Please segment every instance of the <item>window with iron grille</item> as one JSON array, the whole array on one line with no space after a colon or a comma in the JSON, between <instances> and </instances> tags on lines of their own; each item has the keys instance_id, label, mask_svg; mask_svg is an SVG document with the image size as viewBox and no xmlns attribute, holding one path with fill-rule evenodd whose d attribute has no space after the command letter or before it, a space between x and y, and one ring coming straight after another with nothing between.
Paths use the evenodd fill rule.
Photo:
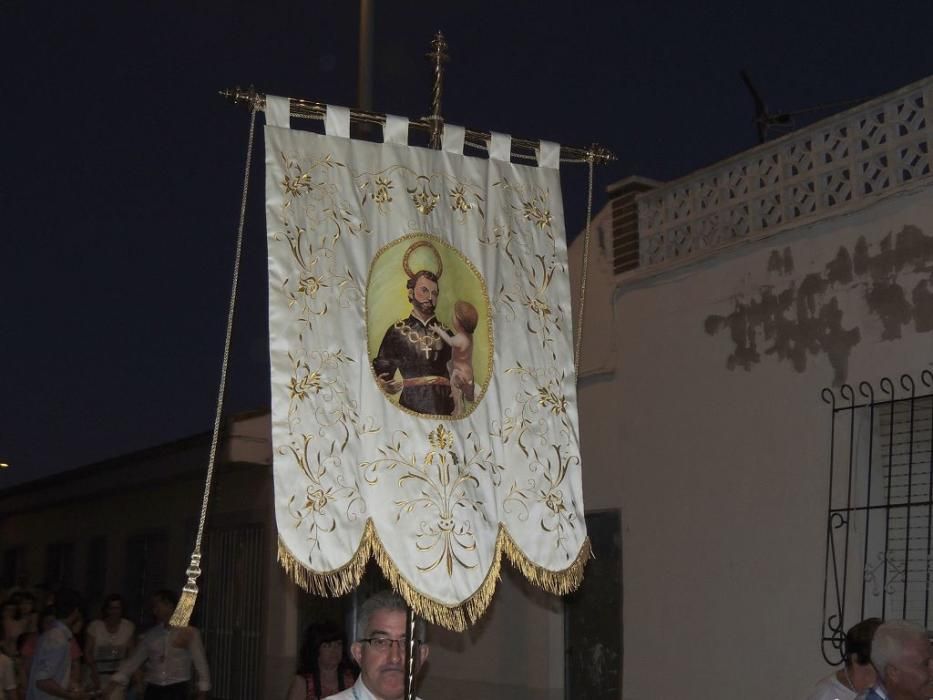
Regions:
<instances>
[{"instance_id":1,"label":"window with iron grille","mask_svg":"<svg viewBox=\"0 0 933 700\"><path fill-rule=\"evenodd\" d=\"M108 544L106 536L96 536L89 541L87 548L86 571L86 583L84 588L85 602L92 607L103 601L104 596L109 592L105 590L108 584L107 569L107 548Z\"/></svg>"},{"instance_id":2,"label":"window with iron grille","mask_svg":"<svg viewBox=\"0 0 933 700\"><path fill-rule=\"evenodd\" d=\"M163 529L139 533L127 539L126 544L124 583L123 592L125 596L126 617L136 623L139 629L146 629L152 622L148 601L154 591L168 587L167 571L168 531Z\"/></svg>"},{"instance_id":3,"label":"window with iron grille","mask_svg":"<svg viewBox=\"0 0 933 700\"><path fill-rule=\"evenodd\" d=\"M25 548L21 546L5 549L3 556L3 565L2 580L0 580L0 587L5 588L10 588L25 585L25 572L24 568L25 554Z\"/></svg>"},{"instance_id":4,"label":"window with iron grille","mask_svg":"<svg viewBox=\"0 0 933 700\"><path fill-rule=\"evenodd\" d=\"M74 542L61 541L48 544L46 551L46 583L53 588L74 586Z\"/></svg>"},{"instance_id":5,"label":"window with iron grille","mask_svg":"<svg viewBox=\"0 0 933 700\"><path fill-rule=\"evenodd\" d=\"M933 373L925 369L919 385L907 374L895 382L885 377L876 387L864 382L856 388L845 384L838 391L824 390L823 397L832 407L829 498L826 526L826 551L822 630L822 649L825 660L834 665L842 661L842 642L847 628L867 617L911 620L929 629L931 622L933 595L933 439Z\"/></svg>"}]
</instances>

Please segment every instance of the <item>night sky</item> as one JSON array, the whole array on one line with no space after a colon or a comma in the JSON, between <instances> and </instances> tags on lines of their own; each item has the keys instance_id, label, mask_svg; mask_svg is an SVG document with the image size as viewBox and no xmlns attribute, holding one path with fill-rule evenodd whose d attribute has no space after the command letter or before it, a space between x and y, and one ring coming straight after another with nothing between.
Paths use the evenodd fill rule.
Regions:
<instances>
[{"instance_id":1,"label":"night sky","mask_svg":"<svg viewBox=\"0 0 933 700\"><path fill-rule=\"evenodd\" d=\"M261 91L355 106L359 9L352 0L270 2L48 2L9 0L0 9L4 96L0 255L0 463L0 488L211 429L219 375L249 115L216 95L221 88L253 84ZM803 2L500 2L376 2L374 109L416 118L430 111L431 67L425 56L435 30L443 30L450 46L443 114L452 123L577 145L598 141L616 151L619 161L597 171L595 211L605 203L605 186L632 173L668 181L757 144L754 110L738 71L747 69L774 113L877 96L933 73L933 3ZM262 142L258 131L248 210L246 247L227 407L235 412L268 406ZM581 165L563 167L567 231L576 233L584 224L585 171Z\"/></svg>"}]
</instances>

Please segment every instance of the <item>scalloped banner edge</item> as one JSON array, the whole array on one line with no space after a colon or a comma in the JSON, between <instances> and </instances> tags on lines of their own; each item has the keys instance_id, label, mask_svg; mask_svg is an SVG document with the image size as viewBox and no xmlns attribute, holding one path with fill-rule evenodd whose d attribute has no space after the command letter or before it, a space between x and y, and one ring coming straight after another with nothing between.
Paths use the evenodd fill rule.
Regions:
<instances>
[{"instance_id":1,"label":"scalloped banner edge","mask_svg":"<svg viewBox=\"0 0 933 700\"><path fill-rule=\"evenodd\" d=\"M457 604L443 603L423 593L401 574L382 543L371 519L367 519L366 525L358 547L349 561L338 569L320 572L310 568L290 551L279 535L277 559L293 581L307 592L326 597L345 596L358 586L370 559L374 558L393 589L401 595L416 614L428 621L454 631L463 632L482 617L491 602L500 577L502 554L533 584L551 594L562 596L577 590L582 582L585 565L594 557L589 537L585 538L575 558L568 567L559 571L553 571L535 564L517 545L503 524L499 524L493 560L482 583L468 598Z\"/></svg>"}]
</instances>

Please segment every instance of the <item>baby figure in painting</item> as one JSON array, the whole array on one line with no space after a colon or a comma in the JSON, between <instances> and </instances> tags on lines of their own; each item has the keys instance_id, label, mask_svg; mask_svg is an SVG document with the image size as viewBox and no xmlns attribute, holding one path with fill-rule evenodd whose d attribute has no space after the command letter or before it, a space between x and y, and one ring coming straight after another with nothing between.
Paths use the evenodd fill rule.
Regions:
<instances>
[{"instance_id":1,"label":"baby figure in painting","mask_svg":"<svg viewBox=\"0 0 933 700\"><path fill-rule=\"evenodd\" d=\"M432 329L451 349L450 372L451 387L455 405L453 416L461 416L466 414L467 402L474 401L474 376L472 364L473 344L473 333L478 323L478 312L472 304L463 300L455 302L453 318L451 325L454 332L450 333L438 324L433 324Z\"/></svg>"}]
</instances>

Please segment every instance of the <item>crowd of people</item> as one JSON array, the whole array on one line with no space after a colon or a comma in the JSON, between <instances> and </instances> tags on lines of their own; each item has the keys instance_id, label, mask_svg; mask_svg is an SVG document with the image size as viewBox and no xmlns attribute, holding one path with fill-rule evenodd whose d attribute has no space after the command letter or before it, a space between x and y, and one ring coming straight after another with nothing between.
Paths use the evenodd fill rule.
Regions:
<instances>
[{"instance_id":1,"label":"crowd of people","mask_svg":"<svg viewBox=\"0 0 933 700\"><path fill-rule=\"evenodd\" d=\"M177 595L171 590L156 591L151 598L151 610L155 623L146 633L138 636L135 624L126 618L124 599L118 594L109 595L104 600L98 616L87 625L83 598L75 591L63 588L52 592L41 587L35 590L16 590L6 596L2 605L3 635L0 645L0 700L44 700L51 698L118 700L187 700L194 670L198 698L206 698L210 687L209 669L199 631L194 627L169 627L169 621L177 603Z\"/></svg>"},{"instance_id":2,"label":"crowd of people","mask_svg":"<svg viewBox=\"0 0 933 700\"><path fill-rule=\"evenodd\" d=\"M904 620L891 620L883 622L880 618L869 618L858 623L848 630L843 643L843 666L820 680L807 696L806 700L931 700L933 696L933 646L930 633L920 625Z\"/></svg>"},{"instance_id":3,"label":"crowd of people","mask_svg":"<svg viewBox=\"0 0 933 700\"><path fill-rule=\"evenodd\" d=\"M177 595L168 589L154 592L150 601L154 625L141 634L126 616L124 600L118 593L105 597L98 616L86 625L82 596L67 588L52 592L39 590L18 590L7 595L2 607L3 637L0 646L0 700L44 700L51 698L118 700L169 700L206 699L211 688L208 664L199 631L194 627L171 627L169 622L177 603ZM406 604L396 593L380 592L368 599L360 608L351 645L339 627L330 623L312 624L306 629L295 672L285 700L400 700L405 692ZM417 623L414 646L418 668L428 655L423 620Z\"/></svg>"}]
</instances>

